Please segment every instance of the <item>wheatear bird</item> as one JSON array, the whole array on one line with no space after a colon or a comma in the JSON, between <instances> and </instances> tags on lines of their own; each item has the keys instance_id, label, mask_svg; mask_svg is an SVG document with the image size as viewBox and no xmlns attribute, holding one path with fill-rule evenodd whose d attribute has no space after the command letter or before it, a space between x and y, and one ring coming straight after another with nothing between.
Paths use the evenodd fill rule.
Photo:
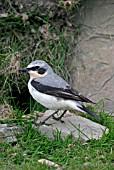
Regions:
<instances>
[{"instance_id":1,"label":"wheatear bird","mask_svg":"<svg viewBox=\"0 0 114 170\"><path fill-rule=\"evenodd\" d=\"M97 119L97 120L100 119L96 114L89 110L83 105L82 106L81 102L92 103L94 103L93 102L85 97L77 91L70 86L66 81L56 74L54 72L50 66L44 61L40 60L35 60L37 61L34 61L27 66L27 68L20 69L20 71L24 72L28 72L30 75L30 79L28 83L28 88L30 93L35 100L42 105L49 109L55 110L55 112L44 120L42 123L42 124L52 116L52 117L60 110L64 110L63 114L58 118L55 119L61 119L64 114L65 114L67 110L79 110L77 111L85 112Z\"/></svg>"}]
</instances>

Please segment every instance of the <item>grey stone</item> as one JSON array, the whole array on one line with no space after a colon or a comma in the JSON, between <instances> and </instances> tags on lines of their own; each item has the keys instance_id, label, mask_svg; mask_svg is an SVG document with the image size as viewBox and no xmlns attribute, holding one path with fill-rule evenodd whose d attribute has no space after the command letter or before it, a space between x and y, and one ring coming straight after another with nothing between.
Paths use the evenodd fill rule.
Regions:
<instances>
[{"instance_id":1,"label":"grey stone","mask_svg":"<svg viewBox=\"0 0 114 170\"><path fill-rule=\"evenodd\" d=\"M16 134L22 132L22 128L21 127L13 126L6 124L0 124L0 143L9 142L16 142L17 140L17 139L15 135Z\"/></svg>"},{"instance_id":2,"label":"grey stone","mask_svg":"<svg viewBox=\"0 0 114 170\"><path fill-rule=\"evenodd\" d=\"M95 1L87 1L87 2L84 6L84 10L78 18L74 17L73 19L75 23L78 22L81 26L81 33L78 40L78 44L76 48L76 54L72 63L71 67L75 68L74 69L72 77L73 77L73 81L72 86L78 89L81 93L85 95L94 101L97 102L102 99L103 99L107 98L111 100L105 100L105 111L114 111L114 57L114 4L113 0L97 0Z\"/></svg>"},{"instance_id":3,"label":"grey stone","mask_svg":"<svg viewBox=\"0 0 114 170\"><path fill-rule=\"evenodd\" d=\"M61 136L63 139L69 135L72 134L75 139L77 140L79 137L83 142L87 141L91 139L100 139L102 137L103 133L106 133L106 135L109 131L109 129L104 126L101 125L83 117L79 116L76 115L68 111L67 112L63 118L61 119L65 122L63 123L62 123L59 121L54 120L51 118L47 121L46 122L46 123L51 124L53 124L49 126L45 125L38 126L40 127L38 129L41 133L46 134L46 135L48 138L53 139L54 137L54 132L60 132ZM38 123L43 120L51 114L54 112L51 110L47 110L44 114L44 115L38 118Z\"/></svg>"}]
</instances>

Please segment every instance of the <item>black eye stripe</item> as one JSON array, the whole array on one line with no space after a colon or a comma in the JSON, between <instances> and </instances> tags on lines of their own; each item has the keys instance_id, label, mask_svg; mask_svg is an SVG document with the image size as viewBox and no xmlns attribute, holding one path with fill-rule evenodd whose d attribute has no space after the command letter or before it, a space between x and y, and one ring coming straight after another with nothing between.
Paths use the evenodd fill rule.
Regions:
<instances>
[{"instance_id":1,"label":"black eye stripe","mask_svg":"<svg viewBox=\"0 0 114 170\"><path fill-rule=\"evenodd\" d=\"M34 66L26 69L31 70L33 70L34 71L40 68L38 67L40 66Z\"/></svg>"},{"instance_id":2,"label":"black eye stripe","mask_svg":"<svg viewBox=\"0 0 114 170\"><path fill-rule=\"evenodd\" d=\"M33 66L35 67L26 68L29 70L36 71L40 74L43 74L47 71L45 70L47 69L41 68L38 66Z\"/></svg>"},{"instance_id":3,"label":"black eye stripe","mask_svg":"<svg viewBox=\"0 0 114 170\"><path fill-rule=\"evenodd\" d=\"M38 69L38 73L40 74L44 74L46 71L47 70L43 68L39 68L41 69Z\"/></svg>"}]
</instances>

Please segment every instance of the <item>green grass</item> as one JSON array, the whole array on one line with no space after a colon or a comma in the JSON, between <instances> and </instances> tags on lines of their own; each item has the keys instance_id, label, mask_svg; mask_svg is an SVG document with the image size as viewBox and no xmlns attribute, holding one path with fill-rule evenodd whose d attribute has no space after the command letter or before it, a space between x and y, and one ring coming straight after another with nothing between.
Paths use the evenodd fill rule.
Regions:
<instances>
[{"instance_id":1,"label":"green grass","mask_svg":"<svg viewBox=\"0 0 114 170\"><path fill-rule=\"evenodd\" d=\"M15 119L9 120L11 119L5 120L5 124L6 123L17 125L21 125L24 129L24 133L22 134L18 134L17 136L18 142L13 144L12 143L8 143L0 144L0 166L1 170L5 170L9 169L16 170L20 169L25 170L33 169L34 170L43 169L41 170L50 169L54 169L54 168L46 166L48 165L38 163L39 158L40 159L47 159L56 163L63 169L73 170L74 169L78 170L85 169L89 170L93 169L100 170L98 169L107 170L113 170L114 168L114 125L113 118L110 116L106 116L101 110L102 114L102 119L101 123L109 128L109 133L108 135L104 134L101 140L91 140L86 143L83 143L80 139L76 141L73 139L72 135L70 135L63 141L60 134L56 132L55 137L53 141L50 141L46 136L39 133L37 128L35 129L32 128L33 121L32 118L28 121L28 119L22 117L23 115L24 114L17 109L14 114ZM4 122L3 120L2 123Z\"/></svg>"},{"instance_id":2,"label":"green grass","mask_svg":"<svg viewBox=\"0 0 114 170\"><path fill-rule=\"evenodd\" d=\"M71 30L65 30L68 28L64 27L61 31L56 27L57 22L53 20L53 21L49 20L48 22L49 18L44 23L40 24L40 19L44 21L45 17L43 19L43 17L39 19L39 13L35 13L35 11L28 13L28 21L23 21L21 16L16 16L16 14L12 13L5 18L0 18L0 80L1 78L0 85L0 93L7 98L8 102L11 101L11 105L19 104L19 96L25 96L20 92L27 90L27 86L26 86L29 77L24 74L20 74L18 70L22 67L27 67L27 65L31 62L35 60L40 59L44 60L50 64L54 70L55 71L67 80L68 80L69 76L69 72L67 67L65 67L65 64L68 59L67 55L68 57L72 59L74 52L73 47L76 45L71 45L71 47L69 47L69 43ZM47 28L47 32L41 33L41 31L39 31L44 29L45 26ZM67 36L65 35L65 31L68 31ZM33 29L36 31L35 33L30 30ZM45 33L47 35L48 33L48 37L45 37ZM16 100L12 100L16 98L18 99ZM75 30L75 35L77 34Z\"/></svg>"},{"instance_id":3,"label":"green grass","mask_svg":"<svg viewBox=\"0 0 114 170\"><path fill-rule=\"evenodd\" d=\"M70 78L69 73L71 69L70 67L70 63L72 59L75 52L73 47L76 47L77 37L78 32L79 34L78 26L72 28L67 22L68 18L73 15L73 10L77 9L78 0L75 0L71 5L69 4L65 7L64 1L57 1L54 8L52 17L50 14L50 10L46 9L43 15L37 3L33 3L32 10L29 7L31 6L30 2L23 2L23 9L21 9L18 1L16 2L8 0L9 1L5 0L2 4L0 10L0 14L5 14L5 16L0 15L0 81L0 92L1 96L5 96L8 103L14 107L17 105L18 109L23 108L23 110L28 109L29 111L29 93L24 94L27 92L27 83L30 76L23 74L19 74L19 69L27 66L31 62L38 59L43 60L49 63L56 73L57 73L67 80ZM27 19L23 19L23 14L26 14ZM22 100L26 97L26 103ZM58 14L58 10L60 11Z\"/></svg>"}]
</instances>

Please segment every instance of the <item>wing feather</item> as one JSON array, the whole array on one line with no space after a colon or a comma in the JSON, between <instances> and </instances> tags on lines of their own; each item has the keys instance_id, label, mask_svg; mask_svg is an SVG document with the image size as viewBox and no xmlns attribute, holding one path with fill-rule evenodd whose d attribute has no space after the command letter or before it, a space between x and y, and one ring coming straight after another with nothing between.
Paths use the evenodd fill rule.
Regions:
<instances>
[{"instance_id":1,"label":"wing feather","mask_svg":"<svg viewBox=\"0 0 114 170\"><path fill-rule=\"evenodd\" d=\"M66 88L61 88L53 87L42 84L41 83L37 81L37 82L34 80L32 80L31 83L32 86L37 90L42 93L55 96L59 98L69 99L72 100L84 102L90 103L94 103L92 101L85 97L77 91L76 90L71 88L70 86L66 86Z\"/></svg>"}]
</instances>

